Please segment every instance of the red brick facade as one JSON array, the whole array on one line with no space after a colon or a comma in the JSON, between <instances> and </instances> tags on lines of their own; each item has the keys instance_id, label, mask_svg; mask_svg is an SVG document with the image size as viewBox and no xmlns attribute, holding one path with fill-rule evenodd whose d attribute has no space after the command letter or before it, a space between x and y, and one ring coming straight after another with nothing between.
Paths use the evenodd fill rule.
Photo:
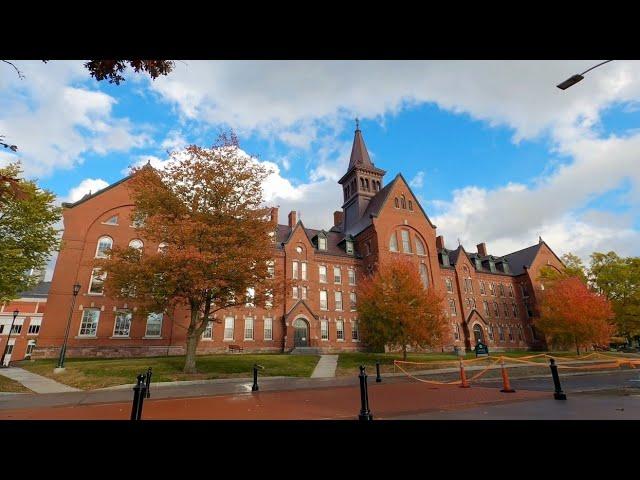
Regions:
<instances>
[{"instance_id":1,"label":"red brick facade","mask_svg":"<svg viewBox=\"0 0 640 480\"><path fill-rule=\"evenodd\" d=\"M4 364L11 362L30 358L33 350L37 344L47 302L47 296L46 289L37 289L32 292L23 292L20 297L4 304L0 304L0 362L3 362L2 354L6 351L4 359ZM18 313L14 322L14 312ZM48 284L42 285L48 288ZM11 331L12 322L14 326Z\"/></svg>"},{"instance_id":2,"label":"red brick facade","mask_svg":"<svg viewBox=\"0 0 640 480\"><path fill-rule=\"evenodd\" d=\"M340 181L344 195L343 210L334 214L334 225L327 230L316 230L305 227L294 212L289 213L287 224L278 225L274 248L275 274L286 278L294 284L282 304L267 309L259 306L238 308L217 314L211 330L199 344L199 352L226 352L230 345L239 345L246 351L290 351L296 346L310 346L325 351L357 350L362 347L357 328L357 298L352 298L363 275L392 256L403 255L412 258L430 288L437 288L446 295L451 328L451 338L442 348L450 351L454 346L469 348L476 344L475 331L493 349L528 348L542 345L533 336L526 301L531 315L535 315L535 295L541 286L535 280L541 267L549 264L561 269L563 264L541 239L538 244L502 257L488 256L484 244L479 245L478 265L473 254L467 254L461 246L449 251L401 174L384 187L383 181L385 172L374 166L366 152L361 132L357 130L348 171ZM134 240L143 241L143 251L156 252L159 246L138 237L130 219L133 206L128 194L125 179L73 204L64 204L64 235L51 286L47 310L34 356L51 357L59 353L71 305L73 284L77 282L82 286L72 314L67 356L132 356L178 354L184 351L188 312L180 308L163 314L161 326L137 314L135 305L90 291L90 281L100 239L108 237L116 245L127 245ZM485 282L485 294L480 292L480 282ZM489 312L484 312L483 301L488 301ZM493 301L498 303L498 315L495 314ZM273 217L277 221L278 211L274 208ZM493 295L489 284L495 284ZM470 278L472 291L467 291Z\"/></svg>"}]
</instances>

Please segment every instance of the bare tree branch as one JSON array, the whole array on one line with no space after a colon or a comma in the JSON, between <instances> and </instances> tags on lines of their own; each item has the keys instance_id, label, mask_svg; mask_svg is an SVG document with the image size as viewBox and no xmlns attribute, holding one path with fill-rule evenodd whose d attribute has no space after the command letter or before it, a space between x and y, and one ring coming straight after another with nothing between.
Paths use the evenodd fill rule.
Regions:
<instances>
[{"instance_id":1,"label":"bare tree branch","mask_svg":"<svg viewBox=\"0 0 640 480\"><path fill-rule=\"evenodd\" d=\"M22 73L12 62L5 60L0 60L1 61L10 65L15 69L18 75L18 76L21 80L25 78L25 77Z\"/></svg>"}]
</instances>

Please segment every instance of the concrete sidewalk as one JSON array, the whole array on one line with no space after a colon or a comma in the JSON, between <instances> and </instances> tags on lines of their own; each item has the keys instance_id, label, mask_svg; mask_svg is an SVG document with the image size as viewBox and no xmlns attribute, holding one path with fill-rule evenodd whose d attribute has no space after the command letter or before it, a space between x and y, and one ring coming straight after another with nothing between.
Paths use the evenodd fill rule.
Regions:
<instances>
[{"instance_id":1,"label":"concrete sidewalk","mask_svg":"<svg viewBox=\"0 0 640 480\"><path fill-rule=\"evenodd\" d=\"M336 370L338 361L338 355L321 355L320 359L313 372L310 378L326 378L335 377Z\"/></svg>"},{"instance_id":2,"label":"concrete sidewalk","mask_svg":"<svg viewBox=\"0 0 640 480\"><path fill-rule=\"evenodd\" d=\"M7 377L20 383L34 392L40 394L75 392L80 391L79 389L62 384L46 377L41 376L20 368L14 367L0 369L0 375Z\"/></svg>"}]
</instances>

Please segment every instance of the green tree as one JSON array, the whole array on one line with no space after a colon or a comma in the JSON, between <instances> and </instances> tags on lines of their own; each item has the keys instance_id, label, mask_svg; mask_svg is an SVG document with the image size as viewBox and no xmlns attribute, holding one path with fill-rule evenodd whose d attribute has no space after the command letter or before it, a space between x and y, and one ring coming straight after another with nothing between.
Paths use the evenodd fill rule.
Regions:
<instances>
[{"instance_id":1,"label":"green tree","mask_svg":"<svg viewBox=\"0 0 640 480\"><path fill-rule=\"evenodd\" d=\"M625 258L619 257L615 252L611 251L607 253L594 252L591 257L590 279L599 292L604 295L612 302L618 334L625 336L630 342L633 336L640 335L640 257L629 257Z\"/></svg>"},{"instance_id":2,"label":"green tree","mask_svg":"<svg viewBox=\"0 0 640 480\"><path fill-rule=\"evenodd\" d=\"M38 279L29 275L30 270L44 268L52 250L59 245L58 233L54 226L61 216L61 210L54 205L54 194L37 186L35 182L21 178L22 170L17 162L0 169L0 192L3 192L0 203L0 303L16 297L19 293L34 286ZM17 188L18 194L4 194Z\"/></svg>"},{"instance_id":3,"label":"green tree","mask_svg":"<svg viewBox=\"0 0 640 480\"><path fill-rule=\"evenodd\" d=\"M581 258L571 253L567 253L562 255L561 259L565 267L561 272L552 267L548 266L541 268L539 278L540 281L545 281L550 282L563 278L576 277L580 278L583 283L587 284L587 272Z\"/></svg>"}]
</instances>

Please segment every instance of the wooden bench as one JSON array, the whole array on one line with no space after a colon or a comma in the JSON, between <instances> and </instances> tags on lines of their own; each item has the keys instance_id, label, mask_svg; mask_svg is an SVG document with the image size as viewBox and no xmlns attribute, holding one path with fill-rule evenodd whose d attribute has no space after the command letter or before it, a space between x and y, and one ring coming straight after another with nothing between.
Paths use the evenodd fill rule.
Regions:
<instances>
[{"instance_id":1,"label":"wooden bench","mask_svg":"<svg viewBox=\"0 0 640 480\"><path fill-rule=\"evenodd\" d=\"M230 354L231 353L237 352L241 352L243 351L243 347L238 345L232 344L231 344L228 346Z\"/></svg>"}]
</instances>

